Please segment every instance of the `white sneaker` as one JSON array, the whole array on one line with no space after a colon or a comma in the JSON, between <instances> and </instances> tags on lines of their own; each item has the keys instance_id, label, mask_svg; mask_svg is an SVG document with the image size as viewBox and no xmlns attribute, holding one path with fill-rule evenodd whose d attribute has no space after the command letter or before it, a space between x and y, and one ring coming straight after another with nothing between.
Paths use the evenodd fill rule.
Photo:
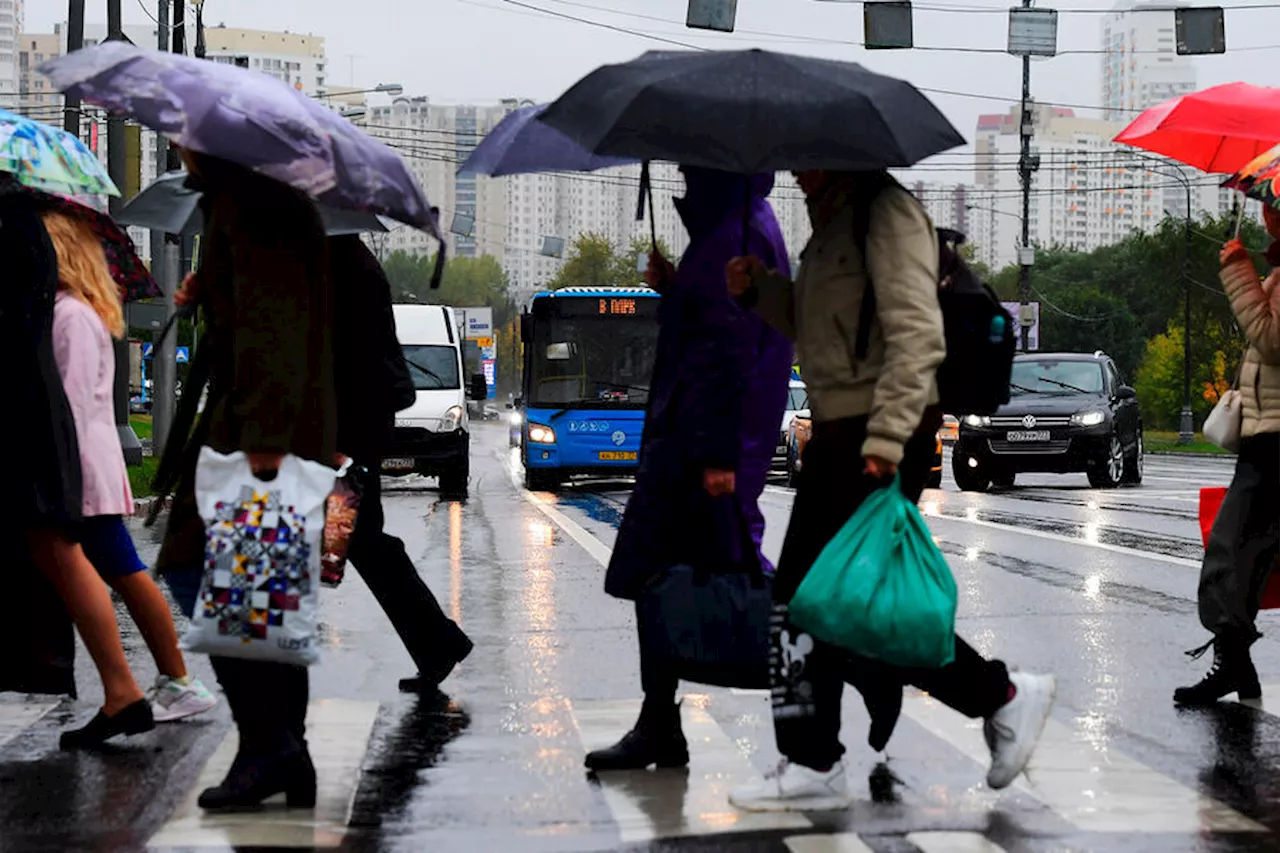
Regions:
<instances>
[{"instance_id":1,"label":"white sneaker","mask_svg":"<svg viewBox=\"0 0 1280 853\"><path fill-rule=\"evenodd\" d=\"M764 779L744 786L732 792L729 797L730 803L741 810L752 812L777 812L839 810L847 808L853 801L847 792L845 771L842 762L836 763L825 773L789 762L784 759L776 770Z\"/></svg>"},{"instance_id":2,"label":"white sneaker","mask_svg":"<svg viewBox=\"0 0 1280 853\"><path fill-rule=\"evenodd\" d=\"M193 677L186 684L164 675L159 675L150 695L152 702L152 713L156 722L164 722L177 720L205 712L216 706L218 700L198 679Z\"/></svg>"},{"instance_id":3,"label":"white sneaker","mask_svg":"<svg viewBox=\"0 0 1280 853\"><path fill-rule=\"evenodd\" d=\"M1013 699L997 711L985 724L984 733L993 759L987 778L988 785L995 790L1007 787L1023 772L1033 753L1051 711L1056 691L1056 679L1051 675L1039 675L1014 672L1009 675L1016 692Z\"/></svg>"}]
</instances>

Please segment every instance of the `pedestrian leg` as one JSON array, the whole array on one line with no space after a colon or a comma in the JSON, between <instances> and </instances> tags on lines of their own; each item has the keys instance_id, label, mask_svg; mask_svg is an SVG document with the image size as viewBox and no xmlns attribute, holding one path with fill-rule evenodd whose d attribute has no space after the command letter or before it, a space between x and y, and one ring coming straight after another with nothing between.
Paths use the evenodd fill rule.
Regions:
<instances>
[{"instance_id":1,"label":"pedestrian leg","mask_svg":"<svg viewBox=\"0 0 1280 853\"><path fill-rule=\"evenodd\" d=\"M446 615L407 554L402 540L385 533L380 481L376 472L362 478L363 492L361 506L349 551L349 560L361 576L397 632L418 669L418 678L402 680L401 689L423 691L435 689L473 648L472 642L455 622Z\"/></svg>"},{"instance_id":2,"label":"pedestrian leg","mask_svg":"<svg viewBox=\"0 0 1280 853\"><path fill-rule=\"evenodd\" d=\"M629 769L643 769L653 765L666 768L685 767L689 760L687 741L682 731L679 706L676 701L680 677L663 661L656 660L646 653L645 635L650 628L645 625L641 608L637 606L637 629L640 651L641 687L645 693L639 717L633 728L612 746L588 753L584 766L594 771Z\"/></svg>"}]
</instances>

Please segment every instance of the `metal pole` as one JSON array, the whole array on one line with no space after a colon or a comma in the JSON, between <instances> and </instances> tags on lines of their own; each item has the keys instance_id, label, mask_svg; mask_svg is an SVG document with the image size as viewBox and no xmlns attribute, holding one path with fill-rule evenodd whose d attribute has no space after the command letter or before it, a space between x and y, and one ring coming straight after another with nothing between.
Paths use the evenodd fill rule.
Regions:
<instances>
[{"instance_id":1,"label":"metal pole","mask_svg":"<svg viewBox=\"0 0 1280 853\"><path fill-rule=\"evenodd\" d=\"M196 13L196 36L194 49L193 53L196 58L202 59L206 58L207 52L205 38L205 31L203 19L203 10L204 0L196 0L194 4Z\"/></svg>"},{"instance_id":2,"label":"metal pole","mask_svg":"<svg viewBox=\"0 0 1280 853\"><path fill-rule=\"evenodd\" d=\"M152 438L153 455L160 456L171 431L175 407L175 382L176 376L175 353L176 329L169 334L156 341L153 350L153 384L154 390L152 402L153 431ZM179 249L175 236L158 231L152 231L152 269L163 294L166 318L172 316L174 309L174 294L179 281ZM158 33L157 46L160 51L168 51L170 44L170 7L173 0L159 0L157 10ZM168 172L170 144L163 134L156 134L156 180Z\"/></svg>"},{"instance_id":3,"label":"metal pole","mask_svg":"<svg viewBox=\"0 0 1280 853\"><path fill-rule=\"evenodd\" d=\"M1022 193L1022 218L1020 258L1019 299L1021 304L1019 321L1020 331L1020 347L1023 352L1029 351L1029 328L1026 321L1028 315L1031 292L1031 260L1027 255L1030 245L1030 227L1029 223L1031 180L1032 174L1030 149L1032 121L1028 105L1030 98L1031 66L1030 55L1022 56L1022 85L1020 111L1020 150L1019 171ZM1022 0L1022 8L1031 8L1031 0Z\"/></svg>"},{"instance_id":4,"label":"metal pole","mask_svg":"<svg viewBox=\"0 0 1280 853\"><path fill-rule=\"evenodd\" d=\"M142 461L142 447L129 422L129 345L127 338L115 342L115 420L126 463L130 465L140 465ZM126 186L127 159L124 118L109 113L107 121L108 172L115 185L122 188ZM107 20L108 40L118 40L123 38L121 0L107 0ZM117 216L125 199L111 196L109 204L112 216Z\"/></svg>"},{"instance_id":5,"label":"metal pole","mask_svg":"<svg viewBox=\"0 0 1280 853\"><path fill-rule=\"evenodd\" d=\"M85 0L68 0L67 54L80 50L83 46L85 9ZM80 100L67 95L64 99L64 129L77 137L81 137L81 123Z\"/></svg>"},{"instance_id":6,"label":"metal pole","mask_svg":"<svg viewBox=\"0 0 1280 853\"><path fill-rule=\"evenodd\" d=\"M1191 444L1194 440L1194 419L1191 401L1192 358L1191 352L1191 259L1193 240L1191 186L1190 181L1183 173L1182 177L1186 192L1185 249L1183 268L1184 290L1184 400L1181 416L1179 444Z\"/></svg>"}]
</instances>

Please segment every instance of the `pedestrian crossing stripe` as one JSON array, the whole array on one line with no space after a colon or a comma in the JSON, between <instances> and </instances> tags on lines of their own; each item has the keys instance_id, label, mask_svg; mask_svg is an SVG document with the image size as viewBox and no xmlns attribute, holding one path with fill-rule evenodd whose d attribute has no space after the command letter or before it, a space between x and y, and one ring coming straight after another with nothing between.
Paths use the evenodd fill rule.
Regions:
<instances>
[{"instance_id":1,"label":"pedestrian crossing stripe","mask_svg":"<svg viewBox=\"0 0 1280 853\"><path fill-rule=\"evenodd\" d=\"M683 731L689 744L690 762L687 772L680 770L606 772L599 774L600 788L618 826L622 843L639 843L662 838L813 827L807 817L796 813L755 814L739 811L727 802L730 790L759 779L760 775L707 711L708 696L690 694L681 705ZM642 703L637 700L571 703L571 708L586 752L610 745L636 721Z\"/></svg>"},{"instance_id":2,"label":"pedestrian crossing stripe","mask_svg":"<svg viewBox=\"0 0 1280 853\"><path fill-rule=\"evenodd\" d=\"M835 833L794 836L784 839L784 844L790 853L875 853L857 835L850 833Z\"/></svg>"},{"instance_id":3,"label":"pedestrian crossing stripe","mask_svg":"<svg viewBox=\"0 0 1280 853\"><path fill-rule=\"evenodd\" d=\"M1082 830L1096 832L1198 833L1203 832L1251 833L1266 832L1266 828L1216 800L1192 790L1115 749L1081 719L1072 729L1050 718L1026 773L1012 788L1038 800ZM990 754L983 737L981 720L970 720L932 698L911 690L904 698L903 714L981 765L989 764Z\"/></svg>"},{"instance_id":4,"label":"pedestrian crossing stripe","mask_svg":"<svg viewBox=\"0 0 1280 853\"><path fill-rule=\"evenodd\" d=\"M205 766L198 780L167 824L150 839L148 848L205 848L236 849L249 847L330 848L339 846L345 836L366 750L380 706L377 702L326 699L310 702L307 718L308 742L318 779L317 800L314 811L274 808L238 813L206 813L196 805L199 792L222 781L236 753L239 738L234 730L227 735Z\"/></svg>"},{"instance_id":5,"label":"pedestrian crossing stripe","mask_svg":"<svg viewBox=\"0 0 1280 853\"><path fill-rule=\"evenodd\" d=\"M977 833L969 832L921 832L907 834L906 840L920 849L924 853L1006 853L1005 848Z\"/></svg>"},{"instance_id":6,"label":"pedestrian crossing stripe","mask_svg":"<svg viewBox=\"0 0 1280 853\"><path fill-rule=\"evenodd\" d=\"M0 748L17 737L27 728L37 722L46 714L61 704L56 700L52 701L41 698L30 697L9 699L0 703Z\"/></svg>"}]
</instances>

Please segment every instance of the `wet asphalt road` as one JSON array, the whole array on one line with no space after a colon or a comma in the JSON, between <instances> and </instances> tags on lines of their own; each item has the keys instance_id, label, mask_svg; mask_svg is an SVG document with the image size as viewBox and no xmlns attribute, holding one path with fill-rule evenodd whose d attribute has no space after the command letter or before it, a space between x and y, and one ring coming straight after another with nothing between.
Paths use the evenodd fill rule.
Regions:
<instances>
[{"instance_id":1,"label":"wet asphalt road","mask_svg":"<svg viewBox=\"0 0 1280 853\"><path fill-rule=\"evenodd\" d=\"M1087 851L1234 853L1280 848L1280 644L1267 637L1254 648L1264 683L1274 684L1260 709L1229 703L1208 711L1176 711L1169 700L1172 688L1203 673L1182 651L1203 642L1194 604L1198 557L1197 488L1229 482L1227 460L1150 459L1143 487L1104 492L1088 489L1083 477L1026 477L1010 492L964 496L949 479L923 505L961 588L960 631L984 653L1059 676L1059 702L1027 778L1001 795L985 789L983 745L976 725L912 693L886 757L874 755L863 744L867 721L854 692L845 703L846 764L857 802L847 813L753 817L738 813L724 801L728 790L770 768L777 760L765 695L685 684L684 718L694 760L688 772L622 773L591 781L582 772L583 751L621 735L638 710L638 674L631 607L601 593L603 569L627 495L625 483L583 484L556 495L524 493L503 426L485 424L475 430L470 501L442 502L432 480L389 480L388 529L401 537L443 605L476 640L476 651L443 686L448 695L422 699L397 693L397 679L413 672L410 660L356 573L321 599L325 658L312 672L312 745L322 777L321 803L313 814L271 806L247 815L204 819L190 803L195 791L217 777L234 747L226 706L98 753L64 754L57 750L57 731L92 714L101 694L82 648L77 703L0 696L0 851L62 851L329 849L357 851L792 851L796 853L1083 853ZM792 497L787 489L772 485L764 497L768 554L776 558ZM155 669L126 615L126 644L140 682L150 683ZM207 662L192 656L192 669L213 686ZM145 558L155 554L150 532L138 532ZM1280 635L1275 616L1263 614L1263 633Z\"/></svg>"}]
</instances>

